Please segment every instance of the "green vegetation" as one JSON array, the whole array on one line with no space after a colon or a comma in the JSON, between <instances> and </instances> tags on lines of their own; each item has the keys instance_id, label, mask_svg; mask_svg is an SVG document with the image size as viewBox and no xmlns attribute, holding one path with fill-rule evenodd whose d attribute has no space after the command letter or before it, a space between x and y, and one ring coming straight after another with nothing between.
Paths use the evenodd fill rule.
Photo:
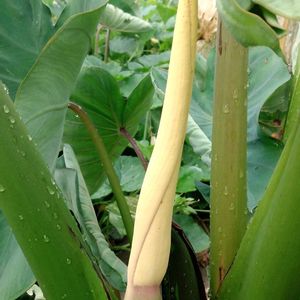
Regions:
<instances>
[{"instance_id":1,"label":"green vegetation","mask_svg":"<svg viewBox=\"0 0 300 300\"><path fill-rule=\"evenodd\" d=\"M297 280L300 268L297 258L300 248L297 232L299 225L299 146L300 57L296 38L291 61L281 50L279 41L287 32L278 22L277 15L300 21L300 5L291 0L283 2L272 0L216 0L220 17L215 45L210 41L211 52L195 51L196 1L172 0L127 1L123 0L67 0L2 0L0 6L0 133L0 300L33 299L26 292L34 283L38 284L47 300L120 299L126 294L126 300L150 299L206 299L204 283L210 278L210 299L238 300L243 299L296 299L300 291ZM204 18L206 13L200 12L197 17ZM210 266L207 258L210 251Z\"/></svg>"}]
</instances>

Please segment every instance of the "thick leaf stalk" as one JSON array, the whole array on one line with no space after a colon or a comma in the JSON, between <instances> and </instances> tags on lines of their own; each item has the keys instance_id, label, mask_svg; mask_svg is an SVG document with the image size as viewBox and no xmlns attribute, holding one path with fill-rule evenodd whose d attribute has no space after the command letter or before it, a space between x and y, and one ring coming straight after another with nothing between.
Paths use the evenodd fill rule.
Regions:
<instances>
[{"instance_id":1,"label":"thick leaf stalk","mask_svg":"<svg viewBox=\"0 0 300 300\"><path fill-rule=\"evenodd\" d=\"M172 49L167 86L162 114L156 142L150 162L144 180L136 213L134 233L132 248L128 270L128 284L125 300L134 300L161 299L160 285L167 268L170 249L172 213L173 204L183 144L185 136L187 119L191 94L195 60L197 19L197 0L180 0L179 2Z\"/></svg>"},{"instance_id":2,"label":"thick leaf stalk","mask_svg":"<svg viewBox=\"0 0 300 300\"><path fill-rule=\"evenodd\" d=\"M300 250L299 227L300 229L300 204L299 200L300 190L299 180L300 168L300 136L299 115L297 125L291 133L265 193L247 230L242 242L237 256L228 276L225 280L222 287L219 299L246 300L259 299L272 299L276 300L287 299L298 299L300 292L299 278L300 262L298 258Z\"/></svg>"},{"instance_id":3,"label":"thick leaf stalk","mask_svg":"<svg viewBox=\"0 0 300 300\"><path fill-rule=\"evenodd\" d=\"M246 228L247 220L246 167L247 121L247 77L248 51L235 40L226 28L225 29L220 21L219 26L216 65L214 105L213 119L212 152L212 166L211 183L212 187L211 196L211 294L215 296L235 256Z\"/></svg>"},{"instance_id":4,"label":"thick leaf stalk","mask_svg":"<svg viewBox=\"0 0 300 300\"><path fill-rule=\"evenodd\" d=\"M112 163L107 151L104 143L96 128L85 111L82 108L82 107L72 102L70 102L68 106L72 110L78 115L84 124L96 148L103 168L109 181L117 203L129 241L132 242L133 230L133 220L130 213L129 207L127 203L124 195L121 188L119 179L115 171Z\"/></svg>"},{"instance_id":5,"label":"thick leaf stalk","mask_svg":"<svg viewBox=\"0 0 300 300\"><path fill-rule=\"evenodd\" d=\"M1 84L0 93L0 128L1 133L0 146L0 206L18 241L41 287L46 298L50 300L65 299L107 299L103 286L86 251L80 233L76 224L65 204L62 196L51 176L40 154L36 149L30 136L15 110L14 106Z\"/></svg>"}]
</instances>

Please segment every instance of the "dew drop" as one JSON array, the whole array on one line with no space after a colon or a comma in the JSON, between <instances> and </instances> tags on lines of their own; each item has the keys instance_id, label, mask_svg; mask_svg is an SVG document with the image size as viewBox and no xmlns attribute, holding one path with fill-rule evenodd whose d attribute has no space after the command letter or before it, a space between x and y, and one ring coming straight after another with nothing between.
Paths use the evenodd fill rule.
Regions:
<instances>
[{"instance_id":1,"label":"dew drop","mask_svg":"<svg viewBox=\"0 0 300 300\"><path fill-rule=\"evenodd\" d=\"M56 228L59 230L61 230L61 226L58 224L56 224Z\"/></svg>"},{"instance_id":2,"label":"dew drop","mask_svg":"<svg viewBox=\"0 0 300 300\"><path fill-rule=\"evenodd\" d=\"M230 111L228 104L225 104L223 108L223 112L224 114L228 114Z\"/></svg>"},{"instance_id":3,"label":"dew drop","mask_svg":"<svg viewBox=\"0 0 300 300\"><path fill-rule=\"evenodd\" d=\"M3 107L4 113L9 113L10 111L7 105L4 105Z\"/></svg>"},{"instance_id":4,"label":"dew drop","mask_svg":"<svg viewBox=\"0 0 300 300\"><path fill-rule=\"evenodd\" d=\"M71 263L71 259L67 258L66 261L66 262L69 266Z\"/></svg>"},{"instance_id":5,"label":"dew drop","mask_svg":"<svg viewBox=\"0 0 300 300\"><path fill-rule=\"evenodd\" d=\"M235 209L234 203L231 203L229 207L229 210L232 211Z\"/></svg>"},{"instance_id":6,"label":"dew drop","mask_svg":"<svg viewBox=\"0 0 300 300\"><path fill-rule=\"evenodd\" d=\"M54 187L56 185L55 181L51 176L51 182Z\"/></svg>"},{"instance_id":7,"label":"dew drop","mask_svg":"<svg viewBox=\"0 0 300 300\"><path fill-rule=\"evenodd\" d=\"M228 188L225 184L224 189L224 195L227 196L228 194Z\"/></svg>"},{"instance_id":8,"label":"dew drop","mask_svg":"<svg viewBox=\"0 0 300 300\"><path fill-rule=\"evenodd\" d=\"M51 195L54 195L55 192L51 187L47 186L48 193Z\"/></svg>"},{"instance_id":9,"label":"dew drop","mask_svg":"<svg viewBox=\"0 0 300 300\"><path fill-rule=\"evenodd\" d=\"M44 202L44 203L47 208L51 208L49 207L51 206L49 202L45 201Z\"/></svg>"},{"instance_id":10,"label":"dew drop","mask_svg":"<svg viewBox=\"0 0 300 300\"><path fill-rule=\"evenodd\" d=\"M33 140L31 136L32 135L27 135L28 140L31 141Z\"/></svg>"},{"instance_id":11,"label":"dew drop","mask_svg":"<svg viewBox=\"0 0 300 300\"><path fill-rule=\"evenodd\" d=\"M234 89L233 94L233 99L237 100L236 99L238 98L238 90L236 89Z\"/></svg>"},{"instance_id":12,"label":"dew drop","mask_svg":"<svg viewBox=\"0 0 300 300\"><path fill-rule=\"evenodd\" d=\"M57 213L54 212L53 214L53 218L56 219L58 219L58 217Z\"/></svg>"},{"instance_id":13,"label":"dew drop","mask_svg":"<svg viewBox=\"0 0 300 300\"><path fill-rule=\"evenodd\" d=\"M22 157L26 157L26 153L24 151L20 150L19 149L19 153L20 153Z\"/></svg>"},{"instance_id":14,"label":"dew drop","mask_svg":"<svg viewBox=\"0 0 300 300\"><path fill-rule=\"evenodd\" d=\"M43 241L47 243L50 241L49 237L47 235L43 235Z\"/></svg>"},{"instance_id":15,"label":"dew drop","mask_svg":"<svg viewBox=\"0 0 300 300\"><path fill-rule=\"evenodd\" d=\"M6 190L4 186L0 184L0 192L4 192Z\"/></svg>"},{"instance_id":16,"label":"dew drop","mask_svg":"<svg viewBox=\"0 0 300 300\"><path fill-rule=\"evenodd\" d=\"M7 93L5 94L9 94L9 91L6 85L3 85L4 91Z\"/></svg>"},{"instance_id":17,"label":"dew drop","mask_svg":"<svg viewBox=\"0 0 300 300\"><path fill-rule=\"evenodd\" d=\"M9 116L9 120L11 124L14 124L16 121L14 117L13 116Z\"/></svg>"},{"instance_id":18,"label":"dew drop","mask_svg":"<svg viewBox=\"0 0 300 300\"><path fill-rule=\"evenodd\" d=\"M266 64L269 62L268 58L265 58L264 61L265 65Z\"/></svg>"},{"instance_id":19,"label":"dew drop","mask_svg":"<svg viewBox=\"0 0 300 300\"><path fill-rule=\"evenodd\" d=\"M23 215L19 215L18 217L20 221L23 221L24 219Z\"/></svg>"},{"instance_id":20,"label":"dew drop","mask_svg":"<svg viewBox=\"0 0 300 300\"><path fill-rule=\"evenodd\" d=\"M61 299L66 299L67 298L67 294L63 294L61 297Z\"/></svg>"}]
</instances>

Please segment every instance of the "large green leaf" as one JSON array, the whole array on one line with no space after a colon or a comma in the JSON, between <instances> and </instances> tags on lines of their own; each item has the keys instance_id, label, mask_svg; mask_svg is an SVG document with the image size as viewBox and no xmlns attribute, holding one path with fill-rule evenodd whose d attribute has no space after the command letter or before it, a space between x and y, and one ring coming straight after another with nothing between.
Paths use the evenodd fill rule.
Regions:
<instances>
[{"instance_id":1,"label":"large green leaf","mask_svg":"<svg viewBox=\"0 0 300 300\"><path fill-rule=\"evenodd\" d=\"M97 128L105 144L107 151L113 160L120 155L129 142L120 134L120 129L125 128L131 135L135 134L140 120L151 106L153 91L151 80L149 75L144 77L126 100L122 98L116 80L106 71L96 67L84 67L81 72L75 89L71 99L83 107ZM72 145L78 159L83 174L90 192L93 193L99 188L105 177L101 166L99 157L94 145L81 121L73 113L68 112L65 126L64 141Z\"/></svg>"},{"instance_id":2,"label":"large green leaf","mask_svg":"<svg viewBox=\"0 0 300 300\"><path fill-rule=\"evenodd\" d=\"M110 4L107 4L100 17L100 24L110 29L115 31L130 32L136 32L134 33L150 31L153 27L147 22L141 19L123 11L123 10L117 7Z\"/></svg>"},{"instance_id":3,"label":"large green leaf","mask_svg":"<svg viewBox=\"0 0 300 300\"><path fill-rule=\"evenodd\" d=\"M275 141L270 139L265 138L263 139L254 141L248 144L248 206L249 210L252 211L256 207L264 192L275 167L280 155L283 148L281 144Z\"/></svg>"},{"instance_id":4,"label":"large green leaf","mask_svg":"<svg viewBox=\"0 0 300 300\"><path fill-rule=\"evenodd\" d=\"M51 15L49 10L41 1L35 0L26 0L20 1L2 0L0 6L0 78L6 85L12 98L14 98L18 87L21 81L25 76L33 64L36 58L47 41L54 31L51 22Z\"/></svg>"},{"instance_id":5,"label":"large green leaf","mask_svg":"<svg viewBox=\"0 0 300 300\"><path fill-rule=\"evenodd\" d=\"M12 229L47 299L64 299L68 297L72 299L106 299L105 292L85 250L83 240L75 222L64 203L62 195L52 178L50 173L38 150L33 143L24 124L16 112L13 104L2 86L0 90L0 129L1 133L0 146L0 207ZM28 282L22 289L19 285L19 291L27 286ZM20 272L17 268L14 272Z\"/></svg>"},{"instance_id":6,"label":"large green leaf","mask_svg":"<svg viewBox=\"0 0 300 300\"><path fill-rule=\"evenodd\" d=\"M217 0L217 5L218 11L224 24L228 30L237 41L245 47L254 46L265 46L269 47L275 51L276 53L280 55L281 51L280 52L279 42L275 31L262 19L259 16L249 12L244 9L234 0ZM222 52L222 49L217 50Z\"/></svg>"},{"instance_id":7,"label":"large green leaf","mask_svg":"<svg viewBox=\"0 0 300 300\"><path fill-rule=\"evenodd\" d=\"M126 286L126 273L127 269L124 263L111 251L107 242L100 229L90 197L73 150L69 145L65 145L63 149L64 155L64 168L58 168L55 173L57 181L65 194L68 204L69 209L72 210L80 226L84 238L87 242L90 248L95 261L99 266L103 274L110 284L119 290L124 291Z\"/></svg>"},{"instance_id":8,"label":"large green leaf","mask_svg":"<svg viewBox=\"0 0 300 300\"><path fill-rule=\"evenodd\" d=\"M70 94L73 88L82 63L90 47L91 41L91 36L95 31L101 9L103 5L103 1L99 0L99 5L95 10L84 12L73 17L63 25L49 41L43 49L35 63L26 77L22 82L17 92L16 99L16 106L32 137L37 144L39 149L50 168L53 169L58 152L63 130L63 125Z\"/></svg>"},{"instance_id":9,"label":"large green leaf","mask_svg":"<svg viewBox=\"0 0 300 300\"><path fill-rule=\"evenodd\" d=\"M55 26L56 28L57 29L61 27L69 18L77 14L84 12L90 11L96 9L100 6L104 6L105 5L107 1L105 0L67 0L67 4L63 10Z\"/></svg>"},{"instance_id":10,"label":"large green leaf","mask_svg":"<svg viewBox=\"0 0 300 300\"><path fill-rule=\"evenodd\" d=\"M0 244L0 299L6 300L9 299L15 299L22 294L32 286L35 281L35 278L25 258L23 253L20 248L16 246L17 243L11 229L8 225L4 216L0 210L0 237L1 235Z\"/></svg>"},{"instance_id":11,"label":"large green leaf","mask_svg":"<svg viewBox=\"0 0 300 300\"><path fill-rule=\"evenodd\" d=\"M299 1L297 0L287 0L283 1L279 0L253 0L253 2L258 4L264 7L270 11L277 15L283 16L288 18L300 20L300 8Z\"/></svg>"},{"instance_id":12,"label":"large green leaf","mask_svg":"<svg viewBox=\"0 0 300 300\"><path fill-rule=\"evenodd\" d=\"M83 60L89 48L90 41L89 37L95 29L100 11L99 9L78 15L65 25L51 38L43 49L39 57L19 88L16 98L16 106L28 126L30 134L38 145L40 151L50 167L54 165L61 139L65 112L68 98ZM21 79L30 67L45 41L44 39L52 33L51 28L47 29L51 21L48 10L38 1L21 1L5 3L0 13L5 12L5 16L0 19L6 21L8 17L16 19L14 24L18 26L14 29L10 29L9 37L21 31L21 35L16 38L6 41L9 52L6 56L10 65L7 69L11 75L15 77L16 88ZM32 276L30 272L24 275L24 266L27 262L19 255L20 251L16 242L12 238L10 248L16 250L9 252L12 261L19 262L19 266L12 270L25 278ZM22 49L11 50L9 43L14 43L18 41L25 41L21 44ZM16 75L13 68L23 70ZM16 291L15 286L6 287ZM1 229L5 230L6 225L2 224ZM28 283L24 283L23 288L28 287ZM1 51L7 47L0 46ZM17 54L15 58L9 55ZM14 17L21 14L20 18ZM27 66L22 66L23 61ZM34 45L33 50L30 45ZM4 29L1 33L5 34Z\"/></svg>"}]
</instances>

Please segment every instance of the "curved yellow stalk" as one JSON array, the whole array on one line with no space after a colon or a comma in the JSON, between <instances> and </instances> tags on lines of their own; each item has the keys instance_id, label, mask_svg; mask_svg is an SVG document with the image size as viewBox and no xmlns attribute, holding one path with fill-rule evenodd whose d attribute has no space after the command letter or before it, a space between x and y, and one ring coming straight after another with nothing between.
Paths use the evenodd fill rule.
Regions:
<instances>
[{"instance_id":1,"label":"curved yellow stalk","mask_svg":"<svg viewBox=\"0 0 300 300\"><path fill-rule=\"evenodd\" d=\"M155 147L145 176L136 213L134 235L128 269L128 285L125 297L126 300L148 300L161 299L160 284L166 271L170 251L171 231L172 211L177 179L185 133L191 95L195 61L197 21L197 0L179 0L173 43L170 62L168 79L163 109Z\"/></svg>"}]
</instances>

